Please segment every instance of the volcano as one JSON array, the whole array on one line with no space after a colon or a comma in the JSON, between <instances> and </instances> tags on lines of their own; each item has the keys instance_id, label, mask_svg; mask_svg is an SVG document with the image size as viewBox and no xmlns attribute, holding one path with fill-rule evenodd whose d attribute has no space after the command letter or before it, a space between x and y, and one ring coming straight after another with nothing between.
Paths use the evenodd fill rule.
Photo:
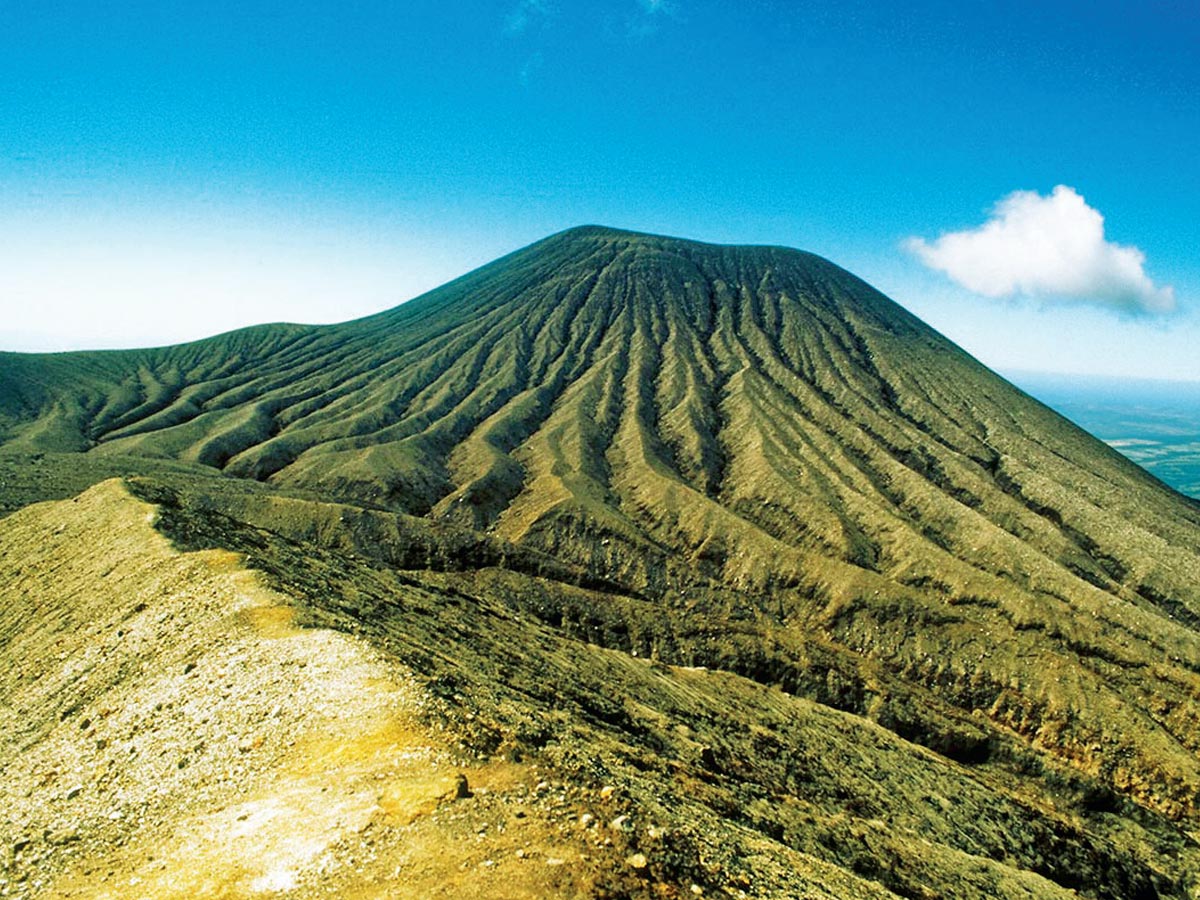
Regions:
<instances>
[{"instance_id":1,"label":"volcano","mask_svg":"<svg viewBox=\"0 0 1200 900\"><path fill-rule=\"evenodd\" d=\"M17 896L116 896L132 882L142 896L1048 897L1200 897L1200 507L1007 382L856 276L817 256L786 248L721 246L587 226L552 236L383 314L335 326L263 325L180 346L134 351L0 356L0 764L7 887Z\"/></svg>"}]
</instances>

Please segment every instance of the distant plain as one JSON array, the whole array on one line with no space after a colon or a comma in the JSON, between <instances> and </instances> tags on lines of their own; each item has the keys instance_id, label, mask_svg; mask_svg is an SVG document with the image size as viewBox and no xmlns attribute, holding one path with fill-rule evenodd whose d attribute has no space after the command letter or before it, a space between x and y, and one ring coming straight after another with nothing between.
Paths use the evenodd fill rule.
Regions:
<instances>
[{"instance_id":1,"label":"distant plain","mask_svg":"<svg viewBox=\"0 0 1200 900\"><path fill-rule=\"evenodd\" d=\"M1021 388L1073 421L1183 494L1200 499L1200 383L1005 372L1006 376Z\"/></svg>"}]
</instances>

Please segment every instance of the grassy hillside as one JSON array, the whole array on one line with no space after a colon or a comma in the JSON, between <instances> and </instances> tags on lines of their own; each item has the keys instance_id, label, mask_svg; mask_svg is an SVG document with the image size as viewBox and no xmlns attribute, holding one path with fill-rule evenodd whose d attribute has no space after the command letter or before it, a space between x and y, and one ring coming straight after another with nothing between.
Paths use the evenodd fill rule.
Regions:
<instances>
[{"instance_id":1,"label":"grassy hillside","mask_svg":"<svg viewBox=\"0 0 1200 900\"><path fill-rule=\"evenodd\" d=\"M0 497L11 509L118 475L162 509L160 525L180 547L237 550L316 624L359 635L448 702L447 720L468 753L535 758L571 785L617 780L630 801L686 833L670 866L588 889L623 896L698 887L788 897L791 859L832 897L875 889L901 896L1190 896L1200 806L1200 508L997 376L854 276L815 256L781 248L722 247L586 227L546 239L393 311L336 327L264 326L187 345L135 352L0 357ZM723 875L705 880L696 860L720 858Z\"/></svg>"}]
</instances>

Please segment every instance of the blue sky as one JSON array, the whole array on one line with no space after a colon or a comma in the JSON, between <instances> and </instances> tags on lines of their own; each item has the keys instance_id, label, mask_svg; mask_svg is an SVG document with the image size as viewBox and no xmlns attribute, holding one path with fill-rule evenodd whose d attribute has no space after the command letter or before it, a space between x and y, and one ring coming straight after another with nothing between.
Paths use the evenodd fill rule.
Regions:
<instances>
[{"instance_id":1,"label":"blue sky","mask_svg":"<svg viewBox=\"0 0 1200 900\"><path fill-rule=\"evenodd\" d=\"M689 0L277 3L63 2L0 4L0 348L36 349L164 343L266 320L336 321L386 308L525 243L574 224L597 223L724 242L785 244L819 252L866 278L994 367L1200 379L1200 37L1194 3L728 2ZM1067 250L1029 270L1031 252L1061 244Z\"/></svg>"}]
</instances>

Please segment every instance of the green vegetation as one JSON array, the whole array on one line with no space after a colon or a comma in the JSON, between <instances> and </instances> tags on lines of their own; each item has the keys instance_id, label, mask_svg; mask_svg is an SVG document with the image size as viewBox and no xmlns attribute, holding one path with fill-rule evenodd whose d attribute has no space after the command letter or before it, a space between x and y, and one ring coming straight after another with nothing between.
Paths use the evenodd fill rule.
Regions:
<instances>
[{"instance_id":1,"label":"green vegetation","mask_svg":"<svg viewBox=\"0 0 1200 900\"><path fill-rule=\"evenodd\" d=\"M234 549L300 605L304 622L362 635L423 678L467 753L536 760L578 784L617 783L638 815L668 826L675 843L625 847L648 856L657 884L777 896L1042 897L1195 897L1200 847L1200 508L988 370L864 283L823 259L786 249L721 247L586 227L549 238L393 311L336 327L265 326L182 346L135 352L0 357L0 501L10 509L118 475L161 510L158 526L181 547ZM650 896L646 875L615 871L597 893Z\"/></svg>"}]
</instances>

